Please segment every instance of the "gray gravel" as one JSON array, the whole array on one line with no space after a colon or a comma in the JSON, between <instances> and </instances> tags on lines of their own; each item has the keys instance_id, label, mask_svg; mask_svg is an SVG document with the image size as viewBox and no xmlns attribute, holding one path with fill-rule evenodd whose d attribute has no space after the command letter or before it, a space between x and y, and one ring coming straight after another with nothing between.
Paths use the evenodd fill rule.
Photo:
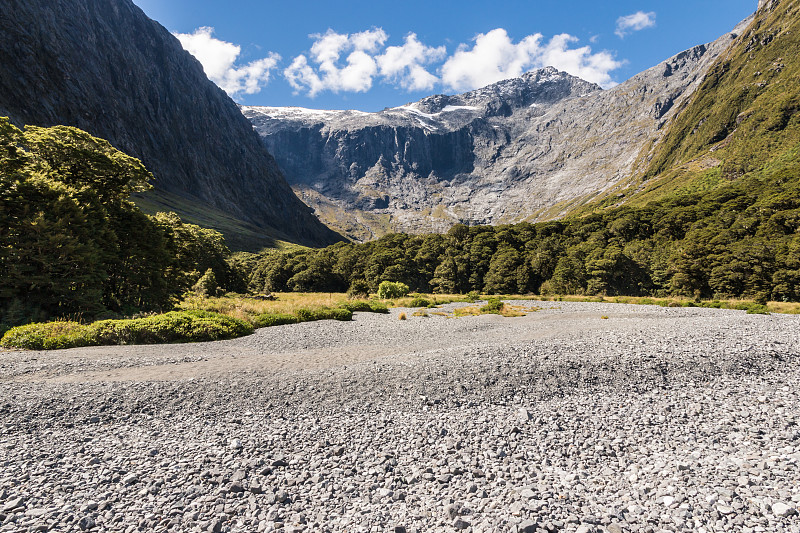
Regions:
<instances>
[{"instance_id":1,"label":"gray gravel","mask_svg":"<svg viewBox=\"0 0 800 533\"><path fill-rule=\"evenodd\" d=\"M800 316L752 315L734 311L597 304L525 302L544 308L521 319L487 316L456 319L441 317L397 319L398 309L390 315L356 314L353 323L327 321L269 328L235 341L186 345L79 349L56 352L0 352L0 531L578 531L582 532L747 531L800 532L800 369Z\"/></svg>"}]
</instances>

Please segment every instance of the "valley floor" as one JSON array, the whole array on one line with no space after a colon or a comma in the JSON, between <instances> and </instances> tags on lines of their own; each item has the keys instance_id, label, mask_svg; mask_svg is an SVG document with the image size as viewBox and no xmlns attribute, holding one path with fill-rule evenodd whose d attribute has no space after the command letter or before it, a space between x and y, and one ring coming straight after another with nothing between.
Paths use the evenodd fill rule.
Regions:
<instances>
[{"instance_id":1,"label":"valley floor","mask_svg":"<svg viewBox=\"0 0 800 533\"><path fill-rule=\"evenodd\" d=\"M800 533L800 315L747 315L743 311L570 302L524 302L542 309L519 319L487 315L455 319L436 316L398 320L399 308L388 315L356 313L352 322L312 322L261 329L253 335L229 341L185 345L101 347L49 352L0 352L0 531L457 531L792 531Z\"/></svg>"}]
</instances>

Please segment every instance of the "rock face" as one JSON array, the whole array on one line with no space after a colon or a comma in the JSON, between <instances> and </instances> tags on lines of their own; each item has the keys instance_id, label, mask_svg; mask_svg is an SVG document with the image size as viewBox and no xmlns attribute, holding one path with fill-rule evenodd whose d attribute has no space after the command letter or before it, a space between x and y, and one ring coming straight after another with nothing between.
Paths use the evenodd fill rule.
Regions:
<instances>
[{"instance_id":1,"label":"rock face","mask_svg":"<svg viewBox=\"0 0 800 533\"><path fill-rule=\"evenodd\" d=\"M73 125L110 141L114 146L142 160L155 176L157 189L209 205L260 228L272 236L311 245L333 243L339 237L319 222L293 193L275 163L233 101L206 77L201 66L166 29L150 19L129 0L5 0L0 16L0 116L9 116L15 123L48 126L59 124Z\"/></svg>"},{"instance_id":2,"label":"rock face","mask_svg":"<svg viewBox=\"0 0 800 533\"><path fill-rule=\"evenodd\" d=\"M389 231L445 231L455 223L493 224L554 218L625 181L637 171L666 124L693 93L712 64L750 20L713 43L689 49L609 90L549 67L458 96L436 95L410 104L373 113L285 108L243 107L243 112L253 123L296 191L329 225L357 239L369 239Z\"/></svg>"}]
</instances>

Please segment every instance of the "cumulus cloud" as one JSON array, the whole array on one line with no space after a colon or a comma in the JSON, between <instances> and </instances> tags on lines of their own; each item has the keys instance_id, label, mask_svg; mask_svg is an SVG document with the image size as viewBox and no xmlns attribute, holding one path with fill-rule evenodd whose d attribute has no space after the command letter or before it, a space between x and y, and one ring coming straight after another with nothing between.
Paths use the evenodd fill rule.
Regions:
<instances>
[{"instance_id":1,"label":"cumulus cloud","mask_svg":"<svg viewBox=\"0 0 800 533\"><path fill-rule=\"evenodd\" d=\"M453 90L462 91L478 88L501 80L519 76L532 68L551 66L605 87L609 87L615 85L609 73L623 64L607 51L593 53L589 46L571 49L570 45L579 39L567 34L557 35L548 42L543 44L543 36L537 33L526 37L517 43L513 42L504 29L498 28L476 37L472 48L465 44L460 45L457 50L445 63L442 68L442 82Z\"/></svg>"},{"instance_id":2,"label":"cumulus cloud","mask_svg":"<svg viewBox=\"0 0 800 533\"><path fill-rule=\"evenodd\" d=\"M174 33L181 43L184 49L196 57L202 65L207 76L233 98L242 94L255 94L268 83L272 69L276 67L281 57L274 53L269 53L267 57L240 66L235 64L241 53L241 48L235 44L217 39L213 37L214 28L210 27L200 27L193 33L184 34Z\"/></svg>"},{"instance_id":3,"label":"cumulus cloud","mask_svg":"<svg viewBox=\"0 0 800 533\"><path fill-rule=\"evenodd\" d=\"M416 34L412 33L406 36L403 46L393 46L387 47L383 54L376 58L381 74L384 78L397 84L406 90L413 91L431 90L438 81L437 77L426 70L423 65L441 61L447 55L445 46L437 47L429 47L419 41Z\"/></svg>"},{"instance_id":4,"label":"cumulus cloud","mask_svg":"<svg viewBox=\"0 0 800 533\"><path fill-rule=\"evenodd\" d=\"M315 39L308 57L301 55L294 58L290 66L284 70L284 75L294 89L299 92L304 91L312 98L326 89L335 92L347 91L352 92L365 92L372 87L374 77L378 74L378 65L375 55L382 47L389 36L381 29L375 29L353 34L339 34L330 29L324 34L316 34L309 36Z\"/></svg>"},{"instance_id":5,"label":"cumulus cloud","mask_svg":"<svg viewBox=\"0 0 800 533\"><path fill-rule=\"evenodd\" d=\"M630 15L619 17L617 20L615 34L621 38L632 32L655 26L656 20L656 12L650 12L646 13L641 11L635 13Z\"/></svg>"}]
</instances>

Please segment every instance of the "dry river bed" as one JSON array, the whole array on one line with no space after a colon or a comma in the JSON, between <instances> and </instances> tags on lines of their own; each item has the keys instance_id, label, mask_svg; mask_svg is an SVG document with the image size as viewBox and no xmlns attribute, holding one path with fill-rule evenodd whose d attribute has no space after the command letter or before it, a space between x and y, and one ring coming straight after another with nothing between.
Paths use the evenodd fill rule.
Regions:
<instances>
[{"instance_id":1,"label":"dry river bed","mask_svg":"<svg viewBox=\"0 0 800 533\"><path fill-rule=\"evenodd\" d=\"M15 531L343 531L656 532L675 531L800 532L800 316L748 315L740 311L595 303L527 302L543 308L524 317L410 317L356 313L352 322L327 321L266 328L239 340L187 345L104 347L48 352L0 352L0 532Z\"/></svg>"}]
</instances>

